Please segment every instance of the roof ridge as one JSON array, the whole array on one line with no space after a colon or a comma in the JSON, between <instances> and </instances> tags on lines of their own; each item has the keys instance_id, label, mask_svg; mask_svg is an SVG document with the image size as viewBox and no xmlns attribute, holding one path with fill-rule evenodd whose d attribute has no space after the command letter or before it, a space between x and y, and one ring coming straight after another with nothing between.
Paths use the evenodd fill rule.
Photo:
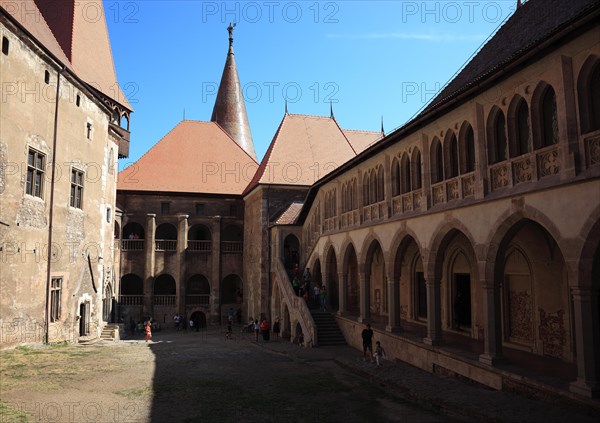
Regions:
<instances>
[{"instance_id":1,"label":"roof ridge","mask_svg":"<svg viewBox=\"0 0 600 423\"><path fill-rule=\"evenodd\" d=\"M308 114L302 114L292 113L288 113L287 116L294 116L303 117L316 118L326 120L331 119L331 117L329 116L312 115Z\"/></svg>"},{"instance_id":2,"label":"roof ridge","mask_svg":"<svg viewBox=\"0 0 600 423\"><path fill-rule=\"evenodd\" d=\"M243 147L234 140L231 136L218 122L214 121L215 122L205 122L211 124L212 123L216 125L227 137L229 139L245 154L250 158L257 164L259 164L257 160L250 155ZM198 123L203 123L203 121L198 121Z\"/></svg>"},{"instance_id":3,"label":"roof ridge","mask_svg":"<svg viewBox=\"0 0 600 423\"><path fill-rule=\"evenodd\" d=\"M332 118L332 119L336 125L342 135L350 147L354 154L354 156L355 158L358 154L354 147L344 132L344 131L339 125L336 119L334 118Z\"/></svg>"},{"instance_id":4,"label":"roof ridge","mask_svg":"<svg viewBox=\"0 0 600 423\"><path fill-rule=\"evenodd\" d=\"M257 170L254 175L252 179L246 188L242 193L243 196L252 191L255 187L259 185L266 166L274 149L276 143L287 116L290 114L285 114L281 121L263 158L259 165Z\"/></svg>"},{"instance_id":5,"label":"roof ridge","mask_svg":"<svg viewBox=\"0 0 600 423\"><path fill-rule=\"evenodd\" d=\"M381 132L379 131L362 130L358 129L346 129L342 128L341 127L342 131L355 132L369 133L378 134Z\"/></svg>"}]
</instances>

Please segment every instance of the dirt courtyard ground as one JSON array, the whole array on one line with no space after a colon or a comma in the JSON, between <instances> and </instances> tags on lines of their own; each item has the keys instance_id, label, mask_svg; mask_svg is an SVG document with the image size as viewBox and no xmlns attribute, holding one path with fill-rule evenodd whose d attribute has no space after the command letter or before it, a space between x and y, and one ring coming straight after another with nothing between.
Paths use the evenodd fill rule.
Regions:
<instances>
[{"instance_id":1,"label":"dirt courtyard ground","mask_svg":"<svg viewBox=\"0 0 600 423\"><path fill-rule=\"evenodd\" d=\"M235 340L226 340L220 329L211 329L203 332L157 332L149 345L140 339L82 345L35 346L0 352L0 422L298 422L431 422L450 421L433 410L416 406L327 359L301 360L254 343L250 335L236 334Z\"/></svg>"}]
</instances>

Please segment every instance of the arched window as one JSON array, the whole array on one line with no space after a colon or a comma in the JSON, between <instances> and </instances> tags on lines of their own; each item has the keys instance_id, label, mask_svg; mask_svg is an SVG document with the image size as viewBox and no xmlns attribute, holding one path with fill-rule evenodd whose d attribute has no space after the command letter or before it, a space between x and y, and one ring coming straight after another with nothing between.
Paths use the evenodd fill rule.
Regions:
<instances>
[{"instance_id":1,"label":"arched window","mask_svg":"<svg viewBox=\"0 0 600 423\"><path fill-rule=\"evenodd\" d=\"M475 171L475 157L474 134L472 126L467 122L465 122L462 127L459 136L460 171L461 174L469 173Z\"/></svg>"},{"instance_id":2,"label":"arched window","mask_svg":"<svg viewBox=\"0 0 600 423\"><path fill-rule=\"evenodd\" d=\"M396 196L400 194L400 166L397 157L395 157L392 163L391 169L392 179L392 196Z\"/></svg>"},{"instance_id":3,"label":"arched window","mask_svg":"<svg viewBox=\"0 0 600 423\"><path fill-rule=\"evenodd\" d=\"M401 188L401 194L407 193L411 191L411 170L410 161L407 154L404 153L401 160L401 169L402 173L401 180L402 181Z\"/></svg>"},{"instance_id":4,"label":"arched window","mask_svg":"<svg viewBox=\"0 0 600 423\"><path fill-rule=\"evenodd\" d=\"M383 201L384 199L384 182L385 184L384 175L384 171L383 166L379 166L378 168L377 175L377 201Z\"/></svg>"},{"instance_id":5,"label":"arched window","mask_svg":"<svg viewBox=\"0 0 600 423\"><path fill-rule=\"evenodd\" d=\"M412 165L411 167L413 172L412 181L412 190L422 189L422 173L421 154L419 150L415 148L412 154Z\"/></svg>"},{"instance_id":6,"label":"arched window","mask_svg":"<svg viewBox=\"0 0 600 423\"><path fill-rule=\"evenodd\" d=\"M366 171L363 177L363 199L362 197L363 206L370 204L369 202L370 192L369 187L370 183L369 178L369 173L367 172Z\"/></svg>"},{"instance_id":7,"label":"arched window","mask_svg":"<svg viewBox=\"0 0 600 423\"><path fill-rule=\"evenodd\" d=\"M458 176L458 163L459 159L458 154L458 145L456 137L453 131L449 131L446 136L446 142L445 140L444 150L446 154L445 161L445 179L452 178Z\"/></svg>"},{"instance_id":8,"label":"arched window","mask_svg":"<svg viewBox=\"0 0 600 423\"><path fill-rule=\"evenodd\" d=\"M532 103L532 108L533 120L535 124L533 133L534 137L534 149L538 149L553 145L558 142L558 125L556 99L554 89L548 84L542 81L538 86L533 96Z\"/></svg>"},{"instance_id":9,"label":"arched window","mask_svg":"<svg viewBox=\"0 0 600 423\"><path fill-rule=\"evenodd\" d=\"M437 137L432 141L431 152L430 156L431 158L432 183L436 183L440 182L444 179L443 166L443 154L441 144Z\"/></svg>"},{"instance_id":10,"label":"arched window","mask_svg":"<svg viewBox=\"0 0 600 423\"><path fill-rule=\"evenodd\" d=\"M490 164L498 163L507 159L506 120L504 114L498 107L494 106L488 118L488 125L487 129L488 139L488 159Z\"/></svg>"},{"instance_id":11,"label":"arched window","mask_svg":"<svg viewBox=\"0 0 600 423\"><path fill-rule=\"evenodd\" d=\"M352 181L351 190L351 209L353 210L358 208L357 184L357 180L355 177Z\"/></svg>"},{"instance_id":12,"label":"arched window","mask_svg":"<svg viewBox=\"0 0 600 423\"><path fill-rule=\"evenodd\" d=\"M370 171L369 196L369 204L374 204L377 200L377 175L374 169Z\"/></svg>"},{"instance_id":13,"label":"arched window","mask_svg":"<svg viewBox=\"0 0 600 423\"><path fill-rule=\"evenodd\" d=\"M596 56L592 55L585 62L579 74L577 88L578 86L579 107L581 131L584 134L592 132L600 129L600 59Z\"/></svg>"}]
</instances>

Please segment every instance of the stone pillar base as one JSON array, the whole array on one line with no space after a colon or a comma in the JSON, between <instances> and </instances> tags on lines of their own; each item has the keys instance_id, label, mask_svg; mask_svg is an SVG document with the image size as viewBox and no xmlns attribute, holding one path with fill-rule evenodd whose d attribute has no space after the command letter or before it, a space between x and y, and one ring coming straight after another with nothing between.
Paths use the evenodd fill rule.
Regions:
<instances>
[{"instance_id":1,"label":"stone pillar base","mask_svg":"<svg viewBox=\"0 0 600 423\"><path fill-rule=\"evenodd\" d=\"M579 380L570 383L569 387L569 391L581 396L588 398L600 398L600 386L596 384L591 386L584 382Z\"/></svg>"},{"instance_id":2,"label":"stone pillar base","mask_svg":"<svg viewBox=\"0 0 600 423\"><path fill-rule=\"evenodd\" d=\"M428 337L424 338L423 337L423 342L428 345L433 346L438 346L442 344L442 343L441 339L435 339Z\"/></svg>"},{"instance_id":3,"label":"stone pillar base","mask_svg":"<svg viewBox=\"0 0 600 423\"><path fill-rule=\"evenodd\" d=\"M389 326L389 325L385 327L386 332L395 333L399 333L402 331L400 326Z\"/></svg>"},{"instance_id":4,"label":"stone pillar base","mask_svg":"<svg viewBox=\"0 0 600 423\"><path fill-rule=\"evenodd\" d=\"M502 356L501 355L497 355L481 354L479 357L479 362L480 362L489 366L493 366L501 363L505 363L506 359Z\"/></svg>"}]
</instances>

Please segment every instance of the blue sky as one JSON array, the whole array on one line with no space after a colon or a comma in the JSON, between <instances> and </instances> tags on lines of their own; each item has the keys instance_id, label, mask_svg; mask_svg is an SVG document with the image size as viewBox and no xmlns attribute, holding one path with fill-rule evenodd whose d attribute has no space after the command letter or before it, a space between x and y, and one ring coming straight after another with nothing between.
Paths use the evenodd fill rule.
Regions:
<instances>
[{"instance_id":1,"label":"blue sky","mask_svg":"<svg viewBox=\"0 0 600 423\"><path fill-rule=\"evenodd\" d=\"M246 2L138 0L122 1L103 0L118 79L135 111L131 121L131 142L130 157L120 162L122 168L135 161L184 118L205 121L210 119L218 85L226 58L228 44L227 25L236 22L234 47L257 157L262 158L284 114L286 95L289 113L329 115L330 101L341 128L379 131L383 115L386 133L402 125L424 106L515 9L516 0L496 1L253 1Z\"/></svg>"}]
</instances>

